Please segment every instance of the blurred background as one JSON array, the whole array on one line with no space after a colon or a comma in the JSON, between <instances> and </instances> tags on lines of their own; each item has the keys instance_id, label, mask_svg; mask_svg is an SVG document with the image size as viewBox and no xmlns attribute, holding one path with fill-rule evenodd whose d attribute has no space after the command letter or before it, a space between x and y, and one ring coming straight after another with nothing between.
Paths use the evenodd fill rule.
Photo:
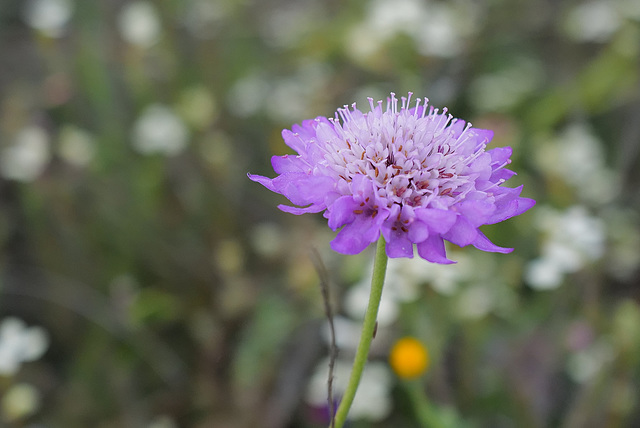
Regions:
<instances>
[{"instance_id":1,"label":"blurred background","mask_svg":"<svg viewBox=\"0 0 640 428\"><path fill-rule=\"evenodd\" d=\"M326 426L327 331L320 285L322 277L329 284L340 348L334 387L338 394L350 364L367 295L372 253L344 257L329 251L333 235L321 215L292 216L275 208L285 200L247 179L246 172L273 176L269 156L291 153L281 140L280 130L356 101L364 111L367 97L383 99L391 92L427 96L436 107L447 106L454 115L495 131L493 146L512 145L515 176L508 186L525 185L523 195L538 200L534 210L484 230L497 244L516 248L511 255L487 254L471 248L448 250L458 265L436 266L419 259L391 261L375 344L352 415L351 427L421 427L405 385L388 364L389 349L402 336L416 337L428 348L431 364L420 382L447 427L640 427L640 162L640 3L634 0L553 1L289 0L3 0L0 13L0 427L298 428Z\"/></svg>"}]
</instances>

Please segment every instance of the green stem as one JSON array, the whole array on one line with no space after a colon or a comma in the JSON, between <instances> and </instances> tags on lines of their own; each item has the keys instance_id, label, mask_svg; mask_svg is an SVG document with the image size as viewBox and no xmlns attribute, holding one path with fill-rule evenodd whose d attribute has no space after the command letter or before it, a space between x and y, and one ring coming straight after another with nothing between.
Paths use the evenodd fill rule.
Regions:
<instances>
[{"instance_id":1,"label":"green stem","mask_svg":"<svg viewBox=\"0 0 640 428\"><path fill-rule=\"evenodd\" d=\"M381 235L377 244L373 270L372 280L368 306L366 311L361 335L358 347L356 353L350 378L346 389L336 413L333 428L341 428L345 422L357 390L368 356L376 325L378 310L380 303L388 259L385 250L385 243L384 239Z\"/></svg>"},{"instance_id":2,"label":"green stem","mask_svg":"<svg viewBox=\"0 0 640 428\"><path fill-rule=\"evenodd\" d=\"M443 428L443 424L435 413L434 409L423 388L423 386L419 380L415 380L404 383L408 394L417 419L423 428Z\"/></svg>"}]
</instances>

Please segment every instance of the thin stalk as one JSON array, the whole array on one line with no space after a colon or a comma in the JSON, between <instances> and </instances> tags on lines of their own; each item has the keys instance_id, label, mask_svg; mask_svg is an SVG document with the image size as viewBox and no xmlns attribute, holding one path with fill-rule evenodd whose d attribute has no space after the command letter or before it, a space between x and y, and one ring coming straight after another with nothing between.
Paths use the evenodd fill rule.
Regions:
<instances>
[{"instance_id":1,"label":"thin stalk","mask_svg":"<svg viewBox=\"0 0 640 428\"><path fill-rule=\"evenodd\" d=\"M342 428L345 422L357 390L361 377L363 371L367 361L370 347L373 338L383 287L388 259L385 250L385 243L384 239L381 235L377 243L368 307L366 311L359 343L356 353L349 381L335 416L335 428Z\"/></svg>"},{"instance_id":2,"label":"thin stalk","mask_svg":"<svg viewBox=\"0 0 640 428\"><path fill-rule=\"evenodd\" d=\"M419 380L406 381L405 386L417 419L422 428L443 428L443 425L435 412L433 407L424 390L423 386Z\"/></svg>"}]
</instances>

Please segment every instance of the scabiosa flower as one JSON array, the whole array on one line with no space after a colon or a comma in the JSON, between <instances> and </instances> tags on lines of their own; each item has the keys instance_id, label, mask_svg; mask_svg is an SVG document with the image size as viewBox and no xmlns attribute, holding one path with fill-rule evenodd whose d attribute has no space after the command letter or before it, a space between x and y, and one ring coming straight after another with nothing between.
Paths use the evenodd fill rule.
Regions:
<instances>
[{"instance_id":1,"label":"scabiosa flower","mask_svg":"<svg viewBox=\"0 0 640 428\"><path fill-rule=\"evenodd\" d=\"M279 205L280 210L295 214L323 212L332 231L341 229L330 245L335 251L345 254L357 254L383 235L387 243L386 252L389 257L414 257L414 243L420 257L435 263L453 263L446 256L444 239L460 246L472 245L481 250L506 253L513 250L495 245L478 229L481 225L497 223L524 212L535 204L534 200L520 197L522 186L510 189L501 185L516 173L504 168L510 163L511 147L502 147L484 151L493 135L493 131L474 128L464 121L428 105L428 99L419 99L411 106L411 93L399 101L392 92L384 109L382 100L376 103L369 99L371 111L364 113L357 109L355 104L339 109L334 118L319 117L283 131L284 142L299 155L274 156L271 163L278 176L273 179L249 173L249 178L284 196L296 206Z\"/></svg>"}]
</instances>

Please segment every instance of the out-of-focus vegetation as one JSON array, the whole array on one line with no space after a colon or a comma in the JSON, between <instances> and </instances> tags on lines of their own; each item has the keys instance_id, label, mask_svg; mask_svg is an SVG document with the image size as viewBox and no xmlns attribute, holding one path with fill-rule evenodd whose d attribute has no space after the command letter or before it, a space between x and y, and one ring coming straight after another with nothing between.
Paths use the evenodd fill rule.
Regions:
<instances>
[{"instance_id":1,"label":"out-of-focus vegetation","mask_svg":"<svg viewBox=\"0 0 640 428\"><path fill-rule=\"evenodd\" d=\"M0 425L11 427L326 427L326 334L319 276L309 255L311 247L320 252L330 278L340 353L336 368L336 391L349 366L366 292L371 253L345 257L330 252L328 244L333 235L320 215L296 217L276 210L282 199L245 178L248 171L270 175L269 156L289 152L279 132L304 119L332 115L338 106L412 91L476 125L495 130L494 144L514 147L514 184L525 184L523 195L539 201L530 212L484 231L498 244L516 248L509 256L450 249L457 266L433 266L422 260L392 261L373 352L353 412L353 427L416 427L418 419L401 381L391 373L386 357L396 339L410 334L428 345L431 363L423 384L437 411L451 427L626 427L640 426L640 280L640 4L635 0L551 1L480 1L160 0L156 1L4 0L0 12Z\"/></svg>"}]
</instances>

